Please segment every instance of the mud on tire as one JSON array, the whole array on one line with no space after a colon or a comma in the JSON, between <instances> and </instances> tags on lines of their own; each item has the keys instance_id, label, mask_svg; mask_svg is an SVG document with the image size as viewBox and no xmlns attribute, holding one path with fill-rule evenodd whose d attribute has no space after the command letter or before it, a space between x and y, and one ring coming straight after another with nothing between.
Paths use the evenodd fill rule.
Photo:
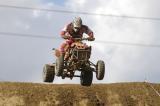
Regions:
<instances>
[{"instance_id":1,"label":"mud on tire","mask_svg":"<svg viewBox=\"0 0 160 106\"><path fill-rule=\"evenodd\" d=\"M53 82L55 74L54 70L54 66L48 65L50 64L45 64L43 68L43 82L49 82L49 83Z\"/></svg>"},{"instance_id":2,"label":"mud on tire","mask_svg":"<svg viewBox=\"0 0 160 106\"><path fill-rule=\"evenodd\" d=\"M55 70L55 75L57 76L61 76L63 72L64 64L64 56L61 55L61 56L56 59Z\"/></svg>"},{"instance_id":3,"label":"mud on tire","mask_svg":"<svg viewBox=\"0 0 160 106\"><path fill-rule=\"evenodd\" d=\"M92 83L93 76L93 72L92 71L84 70L85 71L81 71L81 73L80 82L82 86L90 86Z\"/></svg>"},{"instance_id":4,"label":"mud on tire","mask_svg":"<svg viewBox=\"0 0 160 106\"><path fill-rule=\"evenodd\" d=\"M96 78L99 80L103 80L105 72L105 65L104 61L100 60L97 62L96 69Z\"/></svg>"}]
</instances>

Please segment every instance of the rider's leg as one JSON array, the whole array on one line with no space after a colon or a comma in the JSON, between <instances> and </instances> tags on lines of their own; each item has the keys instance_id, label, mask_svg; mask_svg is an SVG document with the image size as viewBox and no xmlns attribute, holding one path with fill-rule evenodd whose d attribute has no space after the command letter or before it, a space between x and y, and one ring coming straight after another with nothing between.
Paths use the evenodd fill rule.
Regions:
<instances>
[{"instance_id":1,"label":"rider's leg","mask_svg":"<svg viewBox=\"0 0 160 106\"><path fill-rule=\"evenodd\" d=\"M61 53L65 53L68 48L69 50L69 47L72 43L74 41L68 40L65 41L65 43L64 41L60 47L60 49Z\"/></svg>"},{"instance_id":2,"label":"rider's leg","mask_svg":"<svg viewBox=\"0 0 160 106\"><path fill-rule=\"evenodd\" d=\"M66 44L67 44L65 48L65 60L68 60L69 56L69 52L71 45L73 42L73 40L66 40Z\"/></svg>"},{"instance_id":3,"label":"rider's leg","mask_svg":"<svg viewBox=\"0 0 160 106\"><path fill-rule=\"evenodd\" d=\"M60 50L63 57L64 57L65 53L65 48L67 45L66 41L65 43L64 41L60 47Z\"/></svg>"},{"instance_id":4,"label":"rider's leg","mask_svg":"<svg viewBox=\"0 0 160 106\"><path fill-rule=\"evenodd\" d=\"M74 42L71 40L67 40L63 43L62 44L60 48L60 50L63 57L64 55L64 59L65 61L68 57L66 54L66 53L70 47L70 45ZM66 56L65 57L65 55L66 55Z\"/></svg>"}]
</instances>

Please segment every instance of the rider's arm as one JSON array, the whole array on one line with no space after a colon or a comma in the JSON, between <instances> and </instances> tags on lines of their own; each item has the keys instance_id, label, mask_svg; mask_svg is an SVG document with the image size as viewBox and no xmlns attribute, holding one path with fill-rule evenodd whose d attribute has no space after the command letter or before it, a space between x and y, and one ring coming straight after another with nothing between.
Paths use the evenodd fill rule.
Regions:
<instances>
[{"instance_id":1,"label":"rider's arm","mask_svg":"<svg viewBox=\"0 0 160 106\"><path fill-rule=\"evenodd\" d=\"M68 31L69 24L65 26L60 33L61 37L65 39L67 39L71 37Z\"/></svg>"},{"instance_id":2,"label":"rider's arm","mask_svg":"<svg viewBox=\"0 0 160 106\"><path fill-rule=\"evenodd\" d=\"M89 36L88 39L88 40L93 41L95 40L93 32L88 26L85 26L85 33Z\"/></svg>"}]
</instances>

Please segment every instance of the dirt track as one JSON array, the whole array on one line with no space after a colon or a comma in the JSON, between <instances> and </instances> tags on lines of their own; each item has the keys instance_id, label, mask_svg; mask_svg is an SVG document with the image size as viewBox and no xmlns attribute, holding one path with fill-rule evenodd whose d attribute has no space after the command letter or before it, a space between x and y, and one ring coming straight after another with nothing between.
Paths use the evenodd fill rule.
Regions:
<instances>
[{"instance_id":1,"label":"dirt track","mask_svg":"<svg viewBox=\"0 0 160 106\"><path fill-rule=\"evenodd\" d=\"M145 83L129 83L109 84L101 84L93 85L90 87L83 87L79 85L63 85L47 84L25 83L15 83L1 82L0 85L0 106L53 106L160 106L160 97L154 92L150 86ZM160 84L153 84L154 88L158 90L160 93Z\"/></svg>"}]
</instances>

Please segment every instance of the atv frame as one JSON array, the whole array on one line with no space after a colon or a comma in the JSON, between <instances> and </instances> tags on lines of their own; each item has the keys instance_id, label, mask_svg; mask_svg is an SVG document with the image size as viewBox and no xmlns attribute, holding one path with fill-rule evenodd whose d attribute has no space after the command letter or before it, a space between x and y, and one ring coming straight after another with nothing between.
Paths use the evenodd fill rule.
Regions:
<instances>
[{"instance_id":1,"label":"atv frame","mask_svg":"<svg viewBox=\"0 0 160 106\"><path fill-rule=\"evenodd\" d=\"M65 55L62 55L59 50L55 49L54 48L55 52L57 58L55 63L50 65L48 64L45 65L43 71L43 81L46 82L53 82L54 78L55 75L62 78L63 79L68 78L73 79L73 77L80 77L80 82L82 86L89 86L92 84L93 76L93 72L97 73L96 74L96 78L99 80L103 80L105 72L105 65L104 61L101 60L97 61L97 64L92 63L89 59L90 59L91 53L91 46L87 46L86 44L81 41L86 40L88 39L84 38L76 38L74 43L73 43L69 49L67 49ZM77 71L79 71L82 73L79 75L75 75L76 70Z\"/></svg>"}]
</instances>

